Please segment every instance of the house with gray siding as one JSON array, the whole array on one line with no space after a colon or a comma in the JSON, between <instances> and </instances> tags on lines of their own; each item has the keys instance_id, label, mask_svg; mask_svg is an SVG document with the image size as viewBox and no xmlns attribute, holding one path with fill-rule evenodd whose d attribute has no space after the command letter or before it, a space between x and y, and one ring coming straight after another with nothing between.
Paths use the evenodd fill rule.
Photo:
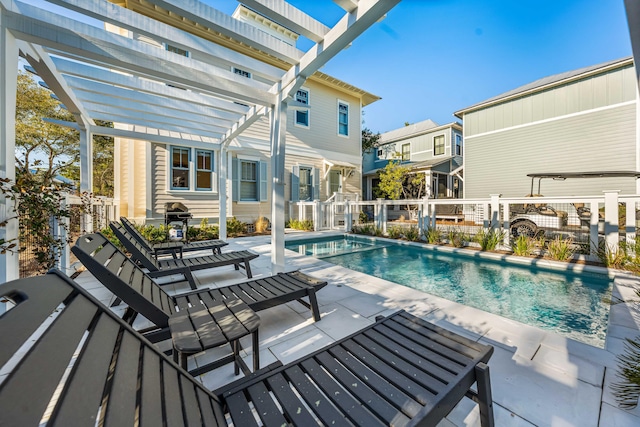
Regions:
<instances>
[{"instance_id":1,"label":"house with gray siding","mask_svg":"<svg viewBox=\"0 0 640 427\"><path fill-rule=\"evenodd\" d=\"M426 196L432 198L454 198L461 197L464 179L463 170L463 142L462 127L460 123L456 122L440 125L431 120L427 120L413 124L381 134L379 146L363 156L363 193L365 201L375 199L375 189L379 183L378 174L392 159L398 159L404 164L409 165L414 173L425 173Z\"/></svg>"},{"instance_id":2,"label":"house with gray siding","mask_svg":"<svg viewBox=\"0 0 640 427\"><path fill-rule=\"evenodd\" d=\"M455 116L463 120L464 128L465 198L485 198L492 194L501 194L505 197L518 197L530 194L531 182L526 174L607 171L640 171L640 157L637 130L636 77L632 58L624 58L543 78L456 112ZM583 195L601 195L603 190L620 190L621 194L637 194L639 189L634 178L600 178L559 181L543 180L541 191L544 196Z\"/></svg>"}]
</instances>

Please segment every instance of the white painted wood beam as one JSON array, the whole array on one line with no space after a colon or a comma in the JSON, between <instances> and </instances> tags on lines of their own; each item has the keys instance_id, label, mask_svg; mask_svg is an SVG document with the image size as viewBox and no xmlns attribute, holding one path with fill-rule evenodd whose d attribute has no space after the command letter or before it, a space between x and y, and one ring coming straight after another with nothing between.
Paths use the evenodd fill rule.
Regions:
<instances>
[{"instance_id":1,"label":"white painted wood beam","mask_svg":"<svg viewBox=\"0 0 640 427\"><path fill-rule=\"evenodd\" d=\"M228 145L232 140L236 138L249 127L262 117L269 113L267 107L252 107L248 112L229 128L225 134L221 138L221 144Z\"/></svg>"},{"instance_id":2,"label":"white painted wood beam","mask_svg":"<svg viewBox=\"0 0 640 427\"><path fill-rule=\"evenodd\" d=\"M191 134L179 137L173 137L160 134L157 128L146 128L143 126L137 126L135 130L130 130L110 128L96 125L97 126L91 126L90 131L95 135L99 135L118 138L122 138L138 140L147 140L145 141L174 145L187 146L212 150L218 150L220 147L218 140L216 140ZM74 122L68 122L49 118L45 118L44 121L61 126L79 130L79 126ZM145 129L146 131L142 131L139 129Z\"/></svg>"},{"instance_id":3,"label":"white painted wood beam","mask_svg":"<svg viewBox=\"0 0 640 427\"><path fill-rule=\"evenodd\" d=\"M253 104L270 105L274 102L274 97L266 92L269 86L251 79L247 79L225 70L151 46L145 43L117 35L80 22L21 3L21 14L7 12L7 25L16 37L32 43L43 45L80 58L97 61L106 66L145 75L180 86L195 88Z\"/></svg>"},{"instance_id":4,"label":"white painted wood beam","mask_svg":"<svg viewBox=\"0 0 640 427\"><path fill-rule=\"evenodd\" d=\"M105 0L93 0L89 2L85 0L46 0L49 2L131 31L140 34L150 37L155 40L161 40L186 50L207 62L214 61L226 64L229 68L235 66L249 71L255 76L259 76L269 80L275 81L280 79L283 73L281 69L252 58L192 34L155 20L114 4Z\"/></svg>"},{"instance_id":5,"label":"white painted wood beam","mask_svg":"<svg viewBox=\"0 0 640 427\"><path fill-rule=\"evenodd\" d=\"M283 78L281 87L286 90L285 97L295 95L296 91L300 88L306 79L346 47L369 27L375 23L397 4L401 0L360 0L356 9L350 13L346 14L327 34L323 42L318 43L305 54L298 65L291 68ZM274 85L271 90L275 92L279 89Z\"/></svg>"},{"instance_id":6,"label":"white painted wood beam","mask_svg":"<svg viewBox=\"0 0 640 427\"><path fill-rule=\"evenodd\" d=\"M306 37L315 42L319 42L323 40L330 28L283 0L241 0L241 3L255 11L271 19L275 22L297 33Z\"/></svg>"},{"instance_id":7,"label":"white painted wood beam","mask_svg":"<svg viewBox=\"0 0 640 427\"><path fill-rule=\"evenodd\" d=\"M60 101L74 116L76 120L81 126L85 128L93 123L87 112L69 87L61 74L56 69L49 55L39 46L21 42L19 44L24 57L42 80L46 83L50 90L56 94Z\"/></svg>"},{"instance_id":8,"label":"white painted wood beam","mask_svg":"<svg viewBox=\"0 0 640 427\"><path fill-rule=\"evenodd\" d=\"M358 0L333 0L334 2L344 10L349 13L353 12L358 6Z\"/></svg>"},{"instance_id":9,"label":"white painted wood beam","mask_svg":"<svg viewBox=\"0 0 640 427\"><path fill-rule=\"evenodd\" d=\"M114 72L103 68L99 68L57 57L52 57L53 62L60 73L68 80L70 76L79 77L83 79L89 78L93 81L110 85L114 85L133 90L137 92L154 94L168 98L187 102L200 105L206 108L213 108L219 111L224 111L231 114L242 115L246 113L248 108L229 100L215 97L198 92L171 87L166 84L131 75Z\"/></svg>"},{"instance_id":10,"label":"white painted wood beam","mask_svg":"<svg viewBox=\"0 0 640 427\"><path fill-rule=\"evenodd\" d=\"M200 132L200 133L211 137L218 138L227 131L227 127L212 126L202 123L196 121L176 118L168 115L163 115L158 112L153 113L149 112L143 112L111 105L94 103L86 101L85 106L92 116L101 120L149 126L163 129L174 130L179 132L194 133Z\"/></svg>"},{"instance_id":11,"label":"white painted wood beam","mask_svg":"<svg viewBox=\"0 0 640 427\"><path fill-rule=\"evenodd\" d=\"M195 107L190 110L186 109L181 109L161 99L156 104L144 101L134 98L124 98L119 96L117 88L113 88L113 93L106 92L100 93L92 92L75 88L75 92L78 98L84 103L107 105L117 109L121 109L138 112L142 114L153 114L186 122L202 123L213 127L217 127L221 129L228 129L239 117L235 117L233 121L224 119L217 118L213 115L209 115L207 111L198 111ZM131 96L130 92L127 96Z\"/></svg>"},{"instance_id":12,"label":"white painted wood beam","mask_svg":"<svg viewBox=\"0 0 640 427\"><path fill-rule=\"evenodd\" d=\"M291 64L297 63L303 54L300 50L271 36L249 24L241 22L232 17L196 0L146 0L150 3L167 10L205 27L253 47Z\"/></svg>"}]
</instances>

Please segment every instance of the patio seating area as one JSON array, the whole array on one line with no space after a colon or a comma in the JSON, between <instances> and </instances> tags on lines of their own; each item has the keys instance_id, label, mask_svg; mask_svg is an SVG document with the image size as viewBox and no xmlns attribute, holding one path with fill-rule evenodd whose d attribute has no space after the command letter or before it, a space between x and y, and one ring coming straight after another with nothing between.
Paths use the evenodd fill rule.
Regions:
<instances>
[{"instance_id":1,"label":"patio seating area","mask_svg":"<svg viewBox=\"0 0 640 427\"><path fill-rule=\"evenodd\" d=\"M493 345L494 353L490 361L494 416L496 426L566 425L571 426L636 426L640 421L640 409L625 411L618 409L609 387L615 381L616 355L622 353L624 337L635 336L640 328L640 313L633 310L633 305L617 304L611 310L606 350L600 349L484 312L318 260L286 251L287 271L298 270L329 282L317 295L322 320L315 323L312 312L295 301L260 311L260 367L279 361L286 364L374 323L377 316L387 316L401 309L479 343ZM254 279L271 275L269 236L229 239L228 250L249 250L262 255L251 262ZM244 273L228 266L193 272L199 287L223 286L247 280ZM480 425L478 406L469 399L463 399L438 426L457 426ZM208 389L216 389L234 380L233 363L197 377ZM75 280L108 305L113 299L113 295L85 270ZM638 279L620 275L615 279L614 294L631 299ZM213 349L188 359L190 370L225 356L224 349ZM241 355L251 367L251 337L241 338L242 348ZM170 293L184 292L191 289L184 283L177 287L170 285L162 287ZM113 309L120 314L125 310L124 305ZM317 233L299 233L307 239Z\"/></svg>"}]
</instances>

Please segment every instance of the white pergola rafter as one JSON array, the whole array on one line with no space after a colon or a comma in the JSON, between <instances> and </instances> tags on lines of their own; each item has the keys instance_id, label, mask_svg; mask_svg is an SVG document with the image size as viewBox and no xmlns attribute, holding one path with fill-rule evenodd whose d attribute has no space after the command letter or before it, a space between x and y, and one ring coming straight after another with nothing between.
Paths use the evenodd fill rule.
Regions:
<instances>
[{"instance_id":1,"label":"white pergola rafter","mask_svg":"<svg viewBox=\"0 0 640 427\"><path fill-rule=\"evenodd\" d=\"M401 0L337 0L349 12L331 29L282 0L248 0L241 2L275 23L315 41L316 45L306 52L196 0L91 0L48 0L52 3L74 12L66 15L13 0L0 0L0 30L10 33L39 75L76 117L77 123L56 122L80 130L85 157L90 157L91 135L95 134L219 150L219 172L220 235L225 239L227 160L228 151L237 149L237 137L261 118L269 117L271 133L272 187L272 262L274 271L282 271L284 263L284 164L287 108L298 88L315 72L397 4ZM75 13L120 28L122 33L108 31L73 17ZM120 123L117 129L95 126L94 119ZM169 45L192 53L184 56L163 48ZM12 49L3 38L3 49L9 53ZM87 170L81 168L81 176L86 180ZM247 78L241 73L250 73L252 78ZM235 68L243 71L236 75Z\"/></svg>"}]
</instances>

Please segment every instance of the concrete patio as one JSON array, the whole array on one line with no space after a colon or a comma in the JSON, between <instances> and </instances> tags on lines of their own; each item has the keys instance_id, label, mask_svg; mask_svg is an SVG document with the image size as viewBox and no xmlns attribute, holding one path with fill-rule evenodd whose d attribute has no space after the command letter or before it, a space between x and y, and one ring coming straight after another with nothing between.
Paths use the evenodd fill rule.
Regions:
<instances>
[{"instance_id":1,"label":"concrete patio","mask_svg":"<svg viewBox=\"0 0 640 427\"><path fill-rule=\"evenodd\" d=\"M610 426L623 427L640 425L640 409L625 411L618 408L609 386L616 381L616 355L623 351L623 338L637 336L640 329L640 311L636 305L623 303L612 306L605 349L600 349L501 317L338 266L286 250L286 267L288 271L298 269L329 282L317 295L323 319L314 323L310 311L296 302L261 311L260 342L261 367L277 360L287 363L345 336L373 322L375 317L404 309L433 323L480 342L493 345L495 350L490 364L496 426ZM270 275L270 236L230 239L227 250L249 249L262 255L251 263L254 277ZM202 287L221 286L246 280L244 273L227 267L196 272L196 278ZM477 405L468 399L464 399L438 426L480 426ZM635 299L634 289L640 287L640 280L625 274L616 274L613 295L628 300ZM233 380L233 368L230 364L199 377L208 388L216 388ZM105 303L109 303L113 296L85 270L75 279ZM216 349L189 359L190 364L205 363L226 354L226 350ZM248 336L243 343L245 360L250 364L250 344ZM313 237L319 233L288 234L288 239ZM172 289L168 286L169 293L188 291L189 289Z\"/></svg>"}]
</instances>

